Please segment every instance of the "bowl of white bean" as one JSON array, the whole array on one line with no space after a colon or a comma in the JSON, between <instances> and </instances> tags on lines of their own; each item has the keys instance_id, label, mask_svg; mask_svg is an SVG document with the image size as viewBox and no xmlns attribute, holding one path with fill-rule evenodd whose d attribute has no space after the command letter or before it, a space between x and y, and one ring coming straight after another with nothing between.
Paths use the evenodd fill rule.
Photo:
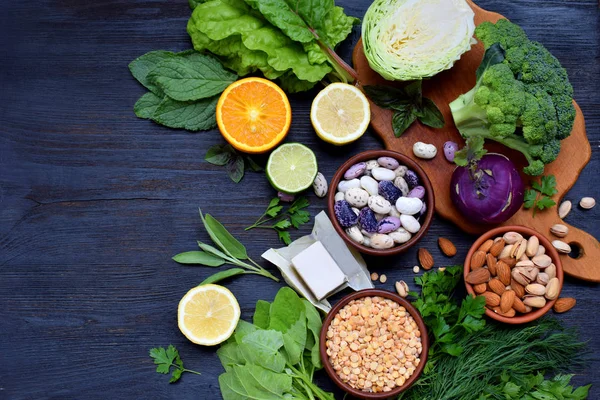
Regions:
<instances>
[{"instance_id":1,"label":"bowl of white bean","mask_svg":"<svg viewBox=\"0 0 600 400\"><path fill-rule=\"evenodd\" d=\"M378 256L394 255L405 251L418 242L428 229L432 221L434 210L434 195L431 183L423 169L414 161L401 153L387 150L369 150L353 156L338 169L331 180L328 198L328 208L331 221L338 234L349 244L363 253Z\"/></svg>"},{"instance_id":2,"label":"bowl of white bean","mask_svg":"<svg viewBox=\"0 0 600 400\"><path fill-rule=\"evenodd\" d=\"M326 372L338 387L355 397L365 399L384 399L395 396L407 389L418 379L426 363L429 346L427 331L422 318L417 310L405 299L392 292L375 289L367 289L352 293L339 301L328 314L323 324L320 336L320 354Z\"/></svg>"}]
</instances>

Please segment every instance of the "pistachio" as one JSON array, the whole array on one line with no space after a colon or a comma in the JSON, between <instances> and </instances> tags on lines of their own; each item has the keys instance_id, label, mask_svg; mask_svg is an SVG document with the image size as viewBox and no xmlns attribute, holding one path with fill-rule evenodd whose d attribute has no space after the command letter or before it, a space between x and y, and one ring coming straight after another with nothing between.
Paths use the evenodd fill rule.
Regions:
<instances>
[{"instance_id":1,"label":"pistachio","mask_svg":"<svg viewBox=\"0 0 600 400\"><path fill-rule=\"evenodd\" d=\"M532 283L534 284L530 284L525 287L525 291L530 294L540 296L544 295L546 292L546 288L544 285L536 283Z\"/></svg>"},{"instance_id":2,"label":"pistachio","mask_svg":"<svg viewBox=\"0 0 600 400\"><path fill-rule=\"evenodd\" d=\"M528 275L524 273L524 267L515 267L511 272L511 277L518 283L524 286L528 285L531 281L528 277Z\"/></svg>"},{"instance_id":3,"label":"pistachio","mask_svg":"<svg viewBox=\"0 0 600 400\"><path fill-rule=\"evenodd\" d=\"M552 262L552 260L548 255L544 254L542 255L536 256L532 258L533 263L540 268L545 268L549 266Z\"/></svg>"},{"instance_id":4,"label":"pistachio","mask_svg":"<svg viewBox=\"0 0 600 400\"><path fill-rule=\"evenodd\" d=\"M515 258L518 260L525 255L527 247L528 247L528 241L524 239L520 241L520 243L518 248L515 254Z\"/></svg>"},{"instance_id":5,"label":"pistachio","mask_svg":"<svg viewBox=\"0 0 600 400\"><path fill-rule=\"evenodd\" d=\"M568 228L566 225L560 224L554 224L550 229L551 233L556 236L561 238L566 236L568 233Z\"/></svg>"},{"instance_id":6,"label":"pistachio","mask_svg":"<svg viewBox=\"0 0 600 400\"><path fill-rule=\"evenodd\" d=\"M537 277L536 279L536 283L543 285L547 285L550 279L548 274L545 272L540 272Z\"/></svg>"},{"instance_id":7,"label":"pistachio","mask_svg":"<svg viewBox=\"0 0 600 400\"><path fill-rule=\"evenodd\" d=\"M534 255L536 256L540 255L545 254L546 250L544 246L542 245L540 245L536 254Z\"/></svg>"},{"instance_id":8,"label":"pistachio","mask_svg":"<svg viewBox=\"0 0 600 400\"><path fill-rule=\"evenodd\" d=\"M518 267L534 267L534 263L530 260L525 260L517 262L515 266Z\"/></svg>"},{"instance_id":9,"label":"pistachio","mask_svg":"<svg viewBox=\"0 0 600 400\"><path fill-rule=\"evenodd\" d=\"M560 282L558 278L554 277L555 278L550 279L546 287L546 291L545 295L548 300L553 300L557 298L559 294L560 290Z\"/></svg>"},{"instance_id":10,"label":"pistachio","mask_svg":"<svg viewBox=\"0 0 600 400\"><path fill-rule=\"evenodd\" d=\"M528 240L525 254L529 257L531 257L535 256L538 250L539 246L539 239L536 235L532 235Z\"/></svg>"},{"instance_id":11,"label":"pistachio","mask_svg":"<svg viewBox=\"0 0 600 400\"><path fill-rule=\"evenodd\" d=\"M510 245L507 245L503 248L498 257L500 259L509 258L513 248L514 247L513 244L508 244Z\"/></svg>"},{"instance_id":12,"label":"pistachio","mask_svg":"<svg viewBox=\"0 0 600 400\"><path fill-rule=\"evenodd\" d=\"M572 205L571 201L568 200L561 203L558 209L558 213L560 218L563 219L568 215L571 210L572 206Z\"/></svg>"},{"instance_id":13,"label":"pistachio","mask_svg":"<svg viewBox=\"0 0 600 400\"><path fill-rule=\"evenodd\" d=\"M395 287L398 294L402 297L406 297L408 296L409 288L406 282L402 280L401 281L397 281L395 284Z\"/></svg>"},{"instance_id":14,"label":"pistachio","mask_svg":"<svg viewBox=\"0 0 600 400\"><path fill-rule=\"evenodd\" d=\"M585 197L581 199L579 203L580 207L584 209L590 209L594 207L596 202L595 203L595 199L591 197Z\"/></svg>"},{"instance_id":15,"label":"pistachio","mask_svg":"<svg viewBox=\"0 0 600 400\"><path fill-rule=\"evenodd\" d=\"M525 296L525 298L522 302L527 306L529 306L535 308L540 308L544 307L546 303L546 299L544 297L540 296Z\"/></svg>"},{"instance_id":16,"label":"pistachio","mask_svg":"<svg viewBox=\"0 0 600 400\"><path fill-rule=\"evenodd\" d=\"M559 253L567 254L571 253L571 249L570 245L560 240L555 240L551 242L553 243L552 244Z\"/></svg>"},{"instance_id":17,"label":"pistachio","mask_svg":"<svg viewBox=\"0 0 600 400\"><path fill-rule=\"evenodd\" d=\"M517 232L511 231L507 232L503 235L503 238L506 244L513 244L523 239L523 236Z\"/></svg>"},{"instance_id":18,"label":"pistachio","mask_svg":"<svg viewBox=\"0 0 600 400\"><path fill-rule=\"evenodd\" d=\"M548 275L549 279L556 277L556 268L555 264L552 263L543 271Z\"/></svg>"}]
</instances>

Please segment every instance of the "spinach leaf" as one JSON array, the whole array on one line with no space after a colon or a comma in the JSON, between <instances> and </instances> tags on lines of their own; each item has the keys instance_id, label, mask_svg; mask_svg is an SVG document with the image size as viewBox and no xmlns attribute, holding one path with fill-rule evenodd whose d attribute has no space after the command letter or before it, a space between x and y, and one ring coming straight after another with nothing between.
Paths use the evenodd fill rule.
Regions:
<instances>
[{"instance_id":1,"label":"spinach leaf","mask_svg":"<svg viewBox=\"0 0 600 400\"><path fill-rule=\"evenodd\" d=\"M207 214L205 218L200 209L200 215L204 225L212 240L227 254L238 259L248 259L248 257L245 246L229 233L222 224L209 214Z\"/></svg>"},{"instance_id":2,"label":"spinach leaf","mask_svg":"<svg viewBox=\"0 0 600 400\"><path fill-rule=\"evenodd\" d=\"M275 372L282 372L286 364L286 360L283 354L279 351L284 345L283 333L272 330L258 330L243 337L238 343L240 351L247 363L261 366ZM235 341L238 341L237 336Z\"/></svg>"},{"instance_id":3,"label":"spinach leaf","mask_svg":"<svg viewBox=\"0 0 600 400\"><path fill-rule=\"evenodd\" d=\"M135 103L134 108L134 112L137 117L145 119L151 119L164 97L160 97L155 94L151 92L147 92Z\"/></svg>"},{"instance_id":4,"label":"spinach leaf","mask_svg":"<svg viewBox=\"0 0 600 400\"><path fill-rule=\"evenodd\" d=\"M208 55L197 53L193 53L186 56L173 57L169 57L157 64L148 74L147 78L162 90L166 95L175 100L180 101L189 101L202 99L212 97L220 93L237 79L237 75L226 70L219 61Z\"/></svg>"},{"instance_id":5,"label":"spinach leaf","mask_svg":"<svg viewBox=\"0 0 600 400\"><path fill-rule=\"evenodd\" d=\"M292 364L298 364L300 361L305 349L307 337L306 320L304 312L302 312L298 320L288 328L283 336L285 352L289 363Z\"/></svg>"},{"instance_id":6,"label":"spinach leaf","mask_svg":"<svg viewBox=\"0 0 600 400\"><path fill-rule=\"evenodd\" d=\"M262 329L268 329L269 323L270 303L263 300L258 300L256 304L255 312L253 318L253 324Z\"/></svg>"},{"instance_id":7,"label":"spinach leaf","mask_svg":"<svg viewBox=\"0 0 600 400\"><path fill-rule=\"evenodd\" d=\"M304 304L308 330L312 333L312 340L307 339L307 344L306 349L310 351L311 359L312 364L317 368L321 368L322 366L320 355L319 340L322 323L320 315L316 308L306 299L302 299L302 303Z\"/></svg>"},{"instance_id":8,"label":"spinach leaf","mask_svg":"<svg viewBox=\"0 0 600 400\"><path fill-rule=\"evenodd\" d=\"M202 251L191 251L174 255L173 260L181 264L199 264L207 266L215 267L223 265L226 261L221 258L213 255Z\"/></svg>"},{"instance_id":9,"label":"spinach leaf","mask_svg":"<svg viewBox=\"0 0 600 400\"><path fill-rule=\"evenodd\" d=\"M210 284L218 282L227 278L247 273L247 271L241 268L230 268L232 269L223 270L211 275L199 284L201 285Z\"/></svg>"},{"instance_id":10,"label":"spinach leaf","mask_svg":"<svg viewBox=\"0 0 600 400\"><path fill-rule=\"evenodd\" d=\"M190 101L182 102L174 100L166 96L155 110L151 118L154 121L170 128L183 128L190 131L195 131L213 129L216 125L216 106L219 96L212 97L196 101Z\"/></svg>"},{"instance_id":11,"label":"spinach leaf","mask_svg":"<svg viewBox=\"0 0 600 400\"><path fill-rule=\"evenodd\" d=\"M228 343L221 346L217 351L217 355L222 364L226 371L231 370L233 366L238 365L245 365L245 360L241 352L237 343Z\"/></svg>"},{"instance_id":12,"label":"spinach leaf","mask_svg":"<svg viewBox=\"0 0 600 400\"><path fill-rule=\"evenodd\" d=\"M284 374L275 373L255 365L236 366L232 367L229 371L219 376L219 383L221 388L221 392L224 400L245 400L249 399L264 400L278 400L282 399L285 392L289 392L292 388L292 378Z\"/></svg>"}]
</instances>

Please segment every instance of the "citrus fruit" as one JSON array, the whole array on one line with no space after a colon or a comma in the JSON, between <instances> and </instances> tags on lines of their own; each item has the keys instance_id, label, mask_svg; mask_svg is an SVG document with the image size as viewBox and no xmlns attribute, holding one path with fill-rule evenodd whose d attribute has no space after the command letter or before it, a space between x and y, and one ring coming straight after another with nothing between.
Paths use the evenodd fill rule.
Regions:
<instances>
[{"instance_id":1,"label":"citrus fruit","mask_svg":"<svg viewBox=\"0 0 600 400\"><path fill-rule=\"evenodd\" d=\"M181 300L178 307L178 326L182 333L192 342L207 346L219 344L231 336L240 318L240 310L238 302L232 293L225 287L213 284L206 284L191 289Z\"/></svg>"},{"instance_id":2,"label":"citrus fruit","mask_svg":"<svg viewBox=\"0 0 600 400\"><path fill-rule=\"evenodd\" d=\"M357 87L343 83L334 83L329 85L319 92L312 103L311 112L311 122L317 134L322 140L335 145L342 145L355 141L363 135L369 125L370 119L370 108L369 103L365 95Z\"/></svg>"},{"instance_id":3,"label":"citrus fruit","mask_svg":"<svg viewBox=\"0 0 600 400\"><path fill-rule=\"evenodd\" d=\"M220 97L216 109L216 118L219 129L224 138L235 148L246 153L263 153L275 147L287 135L291 122L291 107L286 95L281 88L274 83L265 79L254 77L238 80L227 87Z\"/></svg>"},{"instance_id":4,"label":"citrus fruit","mask_svg":"<svg viewBox=\"0 0 600 400\"><path fill-rule=\"evenodd\" d=\"M311 186L315 178L318 171L316 156L309 148L299 143L287 143L280 146L272 152L267 162L266 171L267 176L273 187L279 191L292 194L301 192Z\"/></svg>"}]
</instances>

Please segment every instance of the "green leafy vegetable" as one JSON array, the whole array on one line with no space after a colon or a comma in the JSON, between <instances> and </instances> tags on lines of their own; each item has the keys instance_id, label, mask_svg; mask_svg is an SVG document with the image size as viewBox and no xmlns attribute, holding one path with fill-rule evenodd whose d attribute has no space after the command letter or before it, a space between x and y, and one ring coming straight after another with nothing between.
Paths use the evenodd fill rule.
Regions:
<instances>
[{"instance_id":1,"label":"green leafy vegetable","mask_svg":"<svg viewBox=\"0 0 600 400\"><path fill-rule=\"evenodd\" d=\"M516 381L507 373L503 373L501 377L501 383L486 389L486 393L481 395L478 400L494 399L501 400L582 400L587 399L591 384L574 389L569 383L573 375L569 374L565 375L559 374L551 379L546 380L542 373L528 375Z\"/></svg>"},{"instance_id":2,"label":"green leafy vegetable","mask_svg":"<svg viewBox=\"0 0 600 400\"><path fill-rule=\"evenodd\" d=\"M552 373L571 367L580 367L586 354L585 343L580 342L574 332L563 328L558 321L548 318L540 320L536 325L516 326L492 323L485 324L482 318L484 303L481 297L467 297L459 303L451 296L461 276L461 266L454 266L438 272L430 271L415 280L422 290L414 304L422 314L433 342L423 374L408 391L402 393L398 399L422 400L457 399L465 400L488 399L553 399L553 397L529 397L521 389L528 377L541 371ZM514 397L499 393L499 385L511 382L506 388ZM586 389L581 389L579 393L583 393Z\"/></svg>"},{"instance_id":3,"label":"green leafy vegetable","mask_svg":"<svg viewBox=\"0 0 600 400\"><path fill-rule=\"evenodd\" d=\"M440 111L432 100L423 97L421 87L422 81L418 80L409 83L401 88L385 86L364 86L363 89L372 101L380 107L390 109L394 111L392 119L392 127L396 137L400 137L404 132L414 121L418 120L425 125L435 128L442 128L445 123L443 116Z\"/></svg>"},{"instance_id":4,"label":"green leafy vegetable","mask_svg":"<svg viewBox=\"0 0 600 400\"><path fill-rule=\"evenodd\" d=\"M184 372L187 372L200 375L200 372L195 371L184 368L183 363L177 350L174 346L170 344L167 349L162 347L150 349L149 354L157 366L156 372L163 374L169 374L172 368L173 368L171 377L168 383L173 383L179 380L181 376Z\"/></svg>"},{"instance_id":5,"label":"green leafy vegetable","mask_svg":"<svg viewBox=\"0 0 600 400\"><path fill-rule=\"evenodd\" d=\"M273 229L278 233L279 239L287 245L291 243L290 233L286 230L293 226L294 228L299 229L301 225L305 224L310 220L310 216L309 212L305 210L310 204L308 200L304 197L299 197L284 211L279 198L273 198L270 202L265 212L250 226L244 229L249 230L257 228L268 229ZM266 224L268 221L270 224Z\"/></svg>"},{"instance_id":6,"label":"green leafy vegetable","mask_svg":"<svg viewBox=\"0 0 600 400\"><path fill-rule=\"evenodd\" d=\"M228 71L212 56L189 50L178 53L174 53L166 51L153 51L140 56L129 64L129 68L133 76L151 92L142 96L134 106L134 112L138 117L152 120L167 127L176 128L182 128L192 131L213 129L216 125L216 106L219 95L229 84L236 80L236 75Z\"/></svg>"},{"instance_id":7,"label":"green leafy vegetable","mask_svg":"<svg viewBox=\"0 0 600 400\"><path fill-rule=\"evenodd\" d=\"M221 166L225 166L228 174L231 180L237 183L243 178L245 171L249 169L255 172L259 172L263 170L249 155L243 154L237 151L229 144L218 144L209 148L205 156L205 160L214 165Z\"/></svg>"},{"instance_id":8,"label":"green leafy vegetable","mask_svg":"<svg viewBox=\"0 0 600 400\"><path fill-rule=\"evenodd\" d=\"M527 209L533 208L533 215L535 216L537 210L543 210L555 206L556 202L550 197L559 192L556 189L556 179L554 175L550 175L548 176L542 176L540 182L535 181L531 183L532 189L525 190L524 203L524 207Z\"/></svg>"},{"instance_id":9,"label":"green leafy vegetable","mask_svg":"<svg viewBox=\"0 0 600 400\"><path fill-rule=\"evenodd\" d=\"M307 301L301 298L289 287L281 288L272 303L261 300L257 303L252 325L240 319L233 337L220 347L217 354L226 372L219 377L221 392L224 400L266 399L308 399L333 400L333 394L325 392L312 382L313 373L322 367L318 351L318 336L322 326L321 318L315 307Z\"/></svg>"},{"instance_id":10,"label":"green leafy vegetable","mask_svg":"<svg viewBox=\"0 0 600 400\"><path fill-rule=\"evenodd\" d=\"M258 264L248 256L245 246L238 240L217 220L209 214L203 215L201 210L199 210L201 220L207 232L217 248L205 243L199 241L198 246L204 251L196 251L180 253L174 256L173 260L181 264L196 264L214 267L226 264L236 265L236 268L220 271L206 278L201 284L215 283L224 279L238 275L249 274L257 274L271 279L277 282L280 280L274 276Z\"/></svg>"}]
</instances>

